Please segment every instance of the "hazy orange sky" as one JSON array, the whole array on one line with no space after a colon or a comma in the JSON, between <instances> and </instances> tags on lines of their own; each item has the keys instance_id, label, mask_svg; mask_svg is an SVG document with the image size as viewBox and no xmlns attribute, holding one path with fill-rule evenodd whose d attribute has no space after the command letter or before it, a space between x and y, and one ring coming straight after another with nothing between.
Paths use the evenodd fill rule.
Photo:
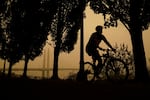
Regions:
<instances>
[{"instance_id":1,"label":"hazy orange sky","mask_svg":"<svg viewBox=\"0 0 150 100\"><path fill-rule=\"evenodd\" d=\"M117 28L113 28L105 29L104 28L103 33L112 45L113 47L115 44L115 43L119 44L124 43L128 45L130 51L131 49L132 51L131 41L129 33L124 26L120 23L119 24ZM78 40L76 46L75 44L75 49L70 53L69 54L65 53L61 53L59 57L59 68L79 68L80 56L80 31L78 35ZM104 24L103 17L102 15L98 15L94 14L92 10L91 11L89 7L87 7L85 12L86 18L84 18L84 46L85 46L92 32L96 31L95 30L96 25L102 25ZM38 67L43 67L44 64L45 66L46 67L53 68L53 47L52 47L47 44L44 49L44 53L40 56L35 59L35 60L30 62L29 64L29 68L33 67L37 68ZM150 34L150 29L143 32L143 37L145 50L147 61L147 63L150 67L150 48L149 43L150 45L150 38L149 40ZM13 68L17 68L21 66L23 69L23 65L24 63L22 60L21 62L16 64ZM89 56L84 52L84 59L85 57L84 61L91 60ZM1 59L0 62L0 68L3 64L3 62ZM45 54L45 61L43 61L43 54ZM106 48L106 44L105 46L102 42L102 47ZM49 50L49 54L48 52ZM149 62L148 60L149 58ZM8 67L8 64L7 65Z\"/></svg>"}]
</instances>

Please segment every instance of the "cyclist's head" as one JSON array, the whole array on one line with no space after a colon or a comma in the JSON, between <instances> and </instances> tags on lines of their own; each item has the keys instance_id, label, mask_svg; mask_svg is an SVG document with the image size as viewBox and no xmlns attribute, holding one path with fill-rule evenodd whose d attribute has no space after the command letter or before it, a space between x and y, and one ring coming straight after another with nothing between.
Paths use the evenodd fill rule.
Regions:
<instances>
[{"instance_id":1,"label":"cyclist's head","mask_svg":"<svg viewBox=\"0 0 150 100\"><path fill-rule=\"evenodd\" d=\"M97 26L96 27L96 31L98 32L102 32L102 29L103 27L99 25Z\"/></svg>"}]
</instances>

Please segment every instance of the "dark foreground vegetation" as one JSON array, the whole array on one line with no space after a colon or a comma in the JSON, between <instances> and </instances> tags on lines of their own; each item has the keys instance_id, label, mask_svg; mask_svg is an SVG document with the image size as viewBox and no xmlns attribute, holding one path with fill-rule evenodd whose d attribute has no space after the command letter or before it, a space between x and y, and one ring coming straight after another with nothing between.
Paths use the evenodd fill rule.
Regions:
<instances>
[{"instance_id":1,"label":"dark foreground vegetation","mask_svg":"<svg viewBox=\"0 0 150 100\"><path fill-rule=\"evenodd\" d=\"M38 99L45 100L60 100L58 99L65 100L88 100L86 99L95 100L108 100L106 99L113 100L127 100L132 99L137 100L135 99L141 100L145 100L145 98L150 98L149 93L150 95L150 82L140 83L142 82L137 82L132 80L124 82L122 81L115 82L105 81L87 82L83 81L81 82L73 80L61 80L43 79L39 80L35 79L23 78L0 78L0 86L1 86L0 90L0 94L2 99L0 100L29 100L33 99L34 100Z\"/></svg>"}]
</instances>

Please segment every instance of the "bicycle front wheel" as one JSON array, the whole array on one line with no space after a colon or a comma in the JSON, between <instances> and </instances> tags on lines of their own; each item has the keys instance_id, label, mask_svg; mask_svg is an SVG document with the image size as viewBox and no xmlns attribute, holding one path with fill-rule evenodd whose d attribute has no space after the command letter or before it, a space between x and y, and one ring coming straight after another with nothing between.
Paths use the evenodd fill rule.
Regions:
<instances>
[{"instance_id":1,"label":"bicycle front wheel","mask_svg":"<svg viewBox=\"0 0 150 100\"><path fill-rule=\"evenodd\" d=\"M128 79L129 71L127 66L124 61L123 61L120 59L113 58L115 59L110 59L107 64L106 69L106 75L109 81L110 80L127 80Z\"/></svg>"}]
</instances>

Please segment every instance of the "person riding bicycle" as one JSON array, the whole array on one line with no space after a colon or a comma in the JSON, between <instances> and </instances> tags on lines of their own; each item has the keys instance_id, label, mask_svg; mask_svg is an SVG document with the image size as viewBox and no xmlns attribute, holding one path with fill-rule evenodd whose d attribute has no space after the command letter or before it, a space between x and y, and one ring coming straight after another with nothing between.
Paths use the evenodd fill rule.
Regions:
<instances>
[{"instance_id":1,"label":"person riding bicycle","mask_svg":"<svg viewBox=\"0 0 150 100\"><path fill-rule=\"evenodd\" d=\"M103 27L99 25L97 26L96 26L95 30L96 28L96 32L92 33L92 34L86 46L86 51L89 56L92 56L94 66L95 65L97 60L98 62L99 63L95 66L100 67L102 63L102 61L101 57L97 49L104 50L106 49L104 49L99 46L102 40L109 46L107 47L110 47L114 52L115 50L108 41L105 37L106 36L102 35L102 31Z\"/></svg>"}]
</instances>

